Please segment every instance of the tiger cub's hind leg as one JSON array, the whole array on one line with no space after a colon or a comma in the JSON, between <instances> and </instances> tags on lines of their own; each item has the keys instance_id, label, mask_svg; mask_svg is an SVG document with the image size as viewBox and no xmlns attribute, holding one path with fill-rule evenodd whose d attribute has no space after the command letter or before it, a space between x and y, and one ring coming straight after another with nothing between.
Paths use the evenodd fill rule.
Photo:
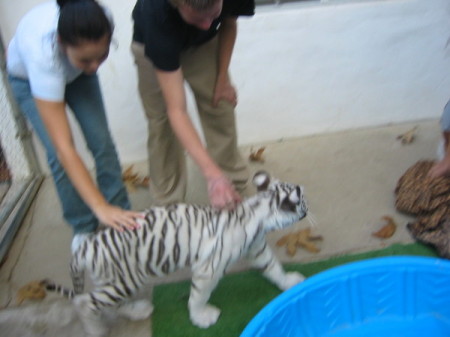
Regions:
<instances>
[{"instance_id":1,"label":"tiger cub's hind leg","mask_svg":"<svg viewBox=\"0 0 450 337\"><path fill-rule=\"evenodd\" d=\"M84 288L84 270L79 264L77 259L73 257L70 264L70 271L74 292L76 294L80 294L83 292Z\"/></svg>"},{"instance_id":2,"label":"tiger cub's hind leg","mask_svg":"<svg viewBox=\"0 0 450 337\"><path fill-rule=\"evenodd\" d=\"M218 283L220 276L214 275L210 276L202 275L196 275L195 272L192 278L192 282L188 304L190 316L190 318L193 324L201 328L206 328L216 323L220 314L220 310L216 307L207 303L213 290L214 290Z\"/></svg>"},{"instance_id":3,"label":"tiger cub's hind leg","mask_svg":"<svg viewBox=\"0 0 450 337\"><path fill-rule=\"evenodd\" d=\"M105 337L108 335L109 329L106 323L102 318L102 313L99 311L94 309L92 302L91 296L88 292L87 294L76 295L73 301L78 315L82 323L85 333L86 337Z\"/></svg>"},{"instance_id":4,"label":"tiger cub's hind leg","mask_svg":"<svg viewBox=\"0 0 450 337\"><path fill-rule=\"evenodd\" d=\"M75 296L74 301L75 307L88 337L103 337L108 335L109 328L102 315L104 310L109 307L117 307L128 297L125 290L112 285L109 285L100 287L91 292Z\"/></svg>"},{"instance_id":5,"label":"tiger cub's hind leg","mask_svg":"<svg viewBox=\"0 0 450 337\"><path fill-rule=\"evenodd\" d=\"M150 316L153 311L153 306L149 300L145 299L139 299L141 300L136 300L124 303L120 305L118 309L118 313L122 316L134 321L146 319Z\"/></svg>"}]
</instances>

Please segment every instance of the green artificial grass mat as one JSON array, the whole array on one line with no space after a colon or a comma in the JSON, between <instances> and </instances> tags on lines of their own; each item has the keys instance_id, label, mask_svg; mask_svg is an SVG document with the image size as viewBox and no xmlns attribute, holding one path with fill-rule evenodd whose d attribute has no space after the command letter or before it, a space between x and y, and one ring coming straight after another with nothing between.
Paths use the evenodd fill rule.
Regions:
<instances>
[{"instance_id":1,"label":"green artificial grass mat","mask_svg":"<svg viewBox=\"0 0 450 337\"><path fill-rule=\"evenodd\" d=\"M254 316L273 299L281 293L279 289L263 277L257 270L247 271L229 274L223 277L212 295L209 302L221 309L221 314L216 324L206 329L201 329L191 324L187 307L190 288L190 281L159 285L154 288L153 297L154 311L152 315L152 337L238 337ZM383 249L356 254L339 256L317 262L307 263L284 264L285 270L292 271L298 271L307 277L336 266L355 261L386 256L396 256L405 255L438 257L435 250L428 246L418 243L410 244L395 244Z\"/></svg>"}]
</instances>

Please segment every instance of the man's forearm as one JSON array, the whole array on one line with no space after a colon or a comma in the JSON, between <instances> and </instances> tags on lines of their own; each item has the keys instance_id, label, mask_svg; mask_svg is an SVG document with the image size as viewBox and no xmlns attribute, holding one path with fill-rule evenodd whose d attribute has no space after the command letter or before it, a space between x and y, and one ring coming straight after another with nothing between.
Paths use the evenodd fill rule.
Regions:
<instances>
[{"instance_id":1,"label":"man's forearm","mask_svg":"<svg viewBox=\"0 0 450 337\"><path fill-rule=\"evenodd\" d=\"M196 131L190 118L186 112L180 111L168 111L168 114L172 129L182 145L200 169L205 177L206 178L214 178L222 175L220 168L215 163L209 155L200 138L197 131Z\"/></svg>"}]
</instances>

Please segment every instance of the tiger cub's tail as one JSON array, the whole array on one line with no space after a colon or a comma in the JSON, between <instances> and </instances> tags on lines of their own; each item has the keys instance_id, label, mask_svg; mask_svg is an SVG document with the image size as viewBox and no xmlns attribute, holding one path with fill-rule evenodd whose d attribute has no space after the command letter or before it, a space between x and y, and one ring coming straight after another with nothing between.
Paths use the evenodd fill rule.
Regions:
<instances>
[{"instance_id":1,"label":"tiger cub's tail","mask_svg":"<svg viewBox=\"0 0 450 337\"><path fill-rule=\"evenodd\" d=\"M71 300L72 299L74 298L75 294L74 290L70 289L67 288L61 285L57 284L50 280L46 279L45 279L41 281L42 284L45 288L48 291L56 293Z\"/></svg>"}]
</instances>

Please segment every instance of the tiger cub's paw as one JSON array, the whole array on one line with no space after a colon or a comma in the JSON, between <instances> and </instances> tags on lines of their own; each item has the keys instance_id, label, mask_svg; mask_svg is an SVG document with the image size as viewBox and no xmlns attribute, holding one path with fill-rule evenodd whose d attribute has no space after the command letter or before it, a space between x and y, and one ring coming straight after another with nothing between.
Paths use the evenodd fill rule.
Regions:
<instances>
[{"instance_id":1,"label":"tiger cub's paw","mask_svg":"<svg viewBox=\"0 0 450 337\"><path fill-rule=\"evenodd\" d=\"M207 328L212 325L216 323L220 314L220 310L217 308L211 305L205 305L204 307L197 309L192 309L190 312L190 317L193 324L201 328Z\"/></svg>"},{"instance_id":2,"label":"tiger cub's paw","mask_svg":"<svg viewBox=\"0 0 450 337\"><path fill-rule=\"evenodd\" d=\"M305 279L305 277L301 274L297 272L289 272L285 274L285 277L282 285L281 286L282 290L286 290L290 288L299 283L303 282Z\"/></svg>"}]
</instances>

